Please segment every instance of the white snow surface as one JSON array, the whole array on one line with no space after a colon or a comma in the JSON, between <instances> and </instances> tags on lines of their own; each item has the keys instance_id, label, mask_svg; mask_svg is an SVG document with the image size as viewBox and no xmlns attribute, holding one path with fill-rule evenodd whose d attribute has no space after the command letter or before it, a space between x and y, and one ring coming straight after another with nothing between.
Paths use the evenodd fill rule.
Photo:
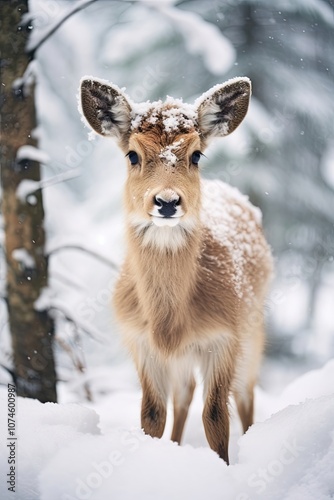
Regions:
<instances>
[{"instance_id":1,"label":"white snow surface","mask_svg":"<svg viewBox=\"0 0 334 500\"><path fill-rule=\"evenodd\" d=\"M109 384L109 393L91 404L42 404L35 400L18 398L16 422L17 426L17 471L16 494L7 491L6 474L8 468L6 452L0 454L0 494L2 499L16 498L22 500L68 500L79 499L106 500L113 498L120 500L201 500L208 498L215 500L251 500L255 499L286 500L325 500L333 498L334 486L333 464L334 458L334 359L321 369L310 372L294 382L276 399L258 390L255 405L257 422L241 437L234 411L232 409L231 465L227 466L208 446L203 436L201 420L202 403L197 390L186 427L185 444L179 446L169 441L167 434L160 440L144 435L139 426L140 392L130 385L126 363L121 369L95 374ZM2 436L5 439L7 390L0 388L0 413ZM64 400L70 395L60 391ZM273 414L276 406L282 409ZM260 414L267 419L259 421Z\"/></svg>"}]
</instances>

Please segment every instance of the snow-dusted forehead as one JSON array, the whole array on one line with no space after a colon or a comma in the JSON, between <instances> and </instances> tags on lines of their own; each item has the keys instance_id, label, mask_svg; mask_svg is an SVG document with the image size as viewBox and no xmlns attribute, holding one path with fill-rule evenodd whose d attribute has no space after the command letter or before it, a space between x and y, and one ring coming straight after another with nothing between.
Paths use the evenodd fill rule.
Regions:
<instances>
[{"instance_id":1,"label":"snow-dusted forehead","mask_svg":"<svg viewBox=\"0 0 334 500\"><path fill-rule=\"evenodd\" d=\"M162 132L171 133L185 133L195 130L197 126L197 112L194 106L183 102L181 99L176 99L171 97L167 97L166 101L147 102L133 105L131 126L134 131L144 132L155 127L160 127Z\"/></svg>"}]
</instances>

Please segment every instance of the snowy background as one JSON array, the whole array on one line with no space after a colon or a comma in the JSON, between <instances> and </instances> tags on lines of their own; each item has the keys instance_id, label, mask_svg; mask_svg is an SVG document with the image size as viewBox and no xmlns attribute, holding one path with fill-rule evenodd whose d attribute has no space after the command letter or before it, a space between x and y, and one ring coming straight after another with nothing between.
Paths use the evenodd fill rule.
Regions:
<instances>
[{"instance_id":1,"label":"snowy background","mask_svg":"<svg viewBox=\"0 0 334 500\"><path fill-rule=\"evenodd\" d=\"M37 49L34 69L37 79L36 98L39 127L35 132L42 152L43 190L50 261L50 303L57 322L57 361L59 405L42 405L36 401L20 401L18 412L19 450L18 499L84 498L105 499L205 498L333 499L334 487L330 468L334 463L333 433L334 353L334 129L333 59L334 17L332 2L323 0L129 1L98 0L72 16ZM184 447L177 447L168 441L169 427L162 442L141 435L139 418L140 392L135 372L122 347L110 305L112 291L124 250L122 231L122 186L125 176L124 157L113 142L100 138L90 141L77 110L78 85L82 75L92 75L112 81L125 89L134 101L152 100L171 95L191 102L215 84L236 76L249 76L254 84L250 111L242 126L230 137L215 142L203 158L203 176L220 179L240 188L264 213L264 230L275 254L276 276L267 303L267 350L256 399L256 425L240 440L239 421L233 416L231 452L233 466L227 468L206 445L201 422L201 391L197 390L186 431ZM33 49L56 22L78 3L70 0L30 0L29 7L35 18L30 43ZM5 306L0 301L0 365L11 367L11 352ZM0 368L0 380L4 387L10 380L7 371ZM6 493L2 472L5 462L0 463L0 485Z\"/></svg>"}]
</instances>

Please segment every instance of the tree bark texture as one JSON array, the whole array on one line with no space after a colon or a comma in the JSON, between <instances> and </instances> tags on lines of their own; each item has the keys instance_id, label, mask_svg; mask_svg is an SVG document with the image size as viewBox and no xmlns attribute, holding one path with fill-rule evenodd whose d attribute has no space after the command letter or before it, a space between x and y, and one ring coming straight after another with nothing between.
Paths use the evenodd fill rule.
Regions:
<instances>
[{"instance_id":1,"label":"tree bark texture","mask_svg":"<svg viewBox=\"0 0 334 500\"><path fill-rule=\"evenodd\" d=\"M36 125L33 88L27 93L24 86L12 85L15 80L23 75L29 62L25 50L26 43L31 27L20 27L21 16L27 11L27 1L9 0L0 1L1 95L1 173L3 194L2 209L5 226L5 250L7 270L7 299L10 331L11 331L17 392L21 396L35 398L43 402L56 402L56 377L53 350L54 324L47 311L37 311L34 305L48 281L48 264L44 249L45 241L43 200L41 188L25 199L17 197L17 190L22 181L40 181L40 166L38 162L23 158L17 162L17 150L24 145L37 146L30 134ZM20 248L20 252L12 252ZM19 258L23 254L25 258Z\"/></svg>"}]
</instances>

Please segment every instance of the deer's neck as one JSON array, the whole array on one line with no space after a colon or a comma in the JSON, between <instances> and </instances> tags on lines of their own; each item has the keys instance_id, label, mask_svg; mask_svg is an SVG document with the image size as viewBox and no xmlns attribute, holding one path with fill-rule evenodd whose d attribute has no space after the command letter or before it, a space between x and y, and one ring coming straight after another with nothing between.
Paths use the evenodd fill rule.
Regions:
<instances>
[{"instance_id":1,"label":"deer's neck","mask_svg":"<svg viewBox=\"0 0 334 500\"><path fill-rule=\"evenodd\" d=\"M136 236L134 232L129 229L129 248L128 258L136 288L139 302L149 328L152 343L161 350L171 352L179 346L187 332L189 321L189 306L196 284L198 269L198 259L201 242L201 231L199 230L187 235L185 242L176 249L162 248L154 245L144 246L142 236ZM167 228L174 232L176 228Z\"/></svg>"}]
</instances>

